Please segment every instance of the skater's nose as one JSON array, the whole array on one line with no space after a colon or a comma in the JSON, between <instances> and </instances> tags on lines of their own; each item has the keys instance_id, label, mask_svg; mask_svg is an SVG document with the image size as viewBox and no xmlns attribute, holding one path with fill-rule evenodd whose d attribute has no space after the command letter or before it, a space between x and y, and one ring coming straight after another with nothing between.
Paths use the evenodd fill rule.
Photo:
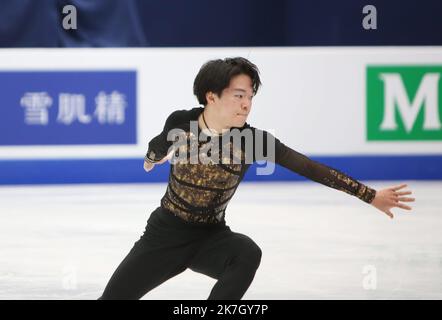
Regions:
<instances>
[{"instance_id":1,"label":"skater's nose","mask_svg":"<svg viewBox=\"0 0 442 320\"><path fill-rule=\"evenodd\" d=\"M248 114L251 108L251 104L252 104L251 100L245 99L244 99L241 105L241 111Z\"/></svg>"}]
</instances>

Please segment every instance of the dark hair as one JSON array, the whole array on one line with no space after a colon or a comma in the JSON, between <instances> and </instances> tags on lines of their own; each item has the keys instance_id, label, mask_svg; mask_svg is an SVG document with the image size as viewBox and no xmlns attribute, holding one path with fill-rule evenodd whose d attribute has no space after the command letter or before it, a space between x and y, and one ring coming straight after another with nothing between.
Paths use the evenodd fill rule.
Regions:
<instances>
[{"instance_id":1,"label":"dark hair","mask_svg":"<svg viewBox=\"0 0 442 320\"><path fill-rule=\"evenodd\" d=\"M197 98L199 103L205 106L207 104L206 95L207 92L212 92L220 96L221 96L223 90L228 87L232 78L238 75L244 74L249 76L252 81L253 94L255 95L257 92L261 83L257 66L246 59L241 57L236 57L234 58L229 58L213 60L209 61L202 66L194 81L193 90L194 94Z\"/></svg>"}]
</instances>

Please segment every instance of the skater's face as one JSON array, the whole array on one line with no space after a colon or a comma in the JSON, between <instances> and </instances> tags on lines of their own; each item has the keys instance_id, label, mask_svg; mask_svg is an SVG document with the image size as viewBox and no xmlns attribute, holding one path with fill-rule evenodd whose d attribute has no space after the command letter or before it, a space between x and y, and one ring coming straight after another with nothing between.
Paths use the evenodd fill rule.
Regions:
<instances>
[{"instance_id":1,"label":"skater's face","mask_svg":"<svg viewBox=\"0 0 442 320\"><path fill-rule=\"evenodd\" d=\"M211 101L207 100L213 103L219 122L223 125L224 128L241 127L244 125L251 110L253 96L252 81L248 75L242 74L232 78L228 87L224 89L220 97L215 94L210 94Z\"/></svg>"}]
</instances>

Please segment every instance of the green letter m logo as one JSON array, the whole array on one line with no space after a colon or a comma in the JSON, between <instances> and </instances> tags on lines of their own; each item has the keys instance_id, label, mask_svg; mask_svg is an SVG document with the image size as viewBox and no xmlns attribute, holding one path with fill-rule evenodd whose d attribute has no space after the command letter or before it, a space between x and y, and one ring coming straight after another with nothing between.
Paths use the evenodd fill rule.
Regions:
<instances>
[{"instance_id":1,"label":"green letter m logo","mask_svg":"<svg viewBox=\"0 0 442 320\"><path fill-rule=\"evenodd\" d=\"M441 121L442 107L440 98L442 66L403 66L399 67L379 66L367 66L367 140L442 140L442 125Z\"/></svg>"}]
</instances>

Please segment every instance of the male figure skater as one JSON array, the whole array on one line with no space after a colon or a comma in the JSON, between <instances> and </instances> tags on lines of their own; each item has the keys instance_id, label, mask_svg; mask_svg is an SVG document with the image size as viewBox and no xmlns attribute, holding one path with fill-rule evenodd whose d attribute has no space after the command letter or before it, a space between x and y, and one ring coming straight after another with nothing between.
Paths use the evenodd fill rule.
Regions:
<instances>
[{"instance_id":1,"label":"male figure skater","mask_svg":"<svg viewBox=\"0 0 442 320\"><path fill-rule=\"evenodd\" d=\"M251 283L261 260L261 248L248 236L232 231L225 223L225 212L227 205L251 163L258 160L269 160L321 184L346 192L372 205L392 218L391 208L412 209L401 202L414 202L414 198L404 197L412 192L401 190L407 185L401 185L376 191L340 171L314 161L288 147L269 133L250 126L246 121L251 110L252 100L261 83L257 66L243 58L228 58L210 61L203 65L194 81L194 93L202 106L187 110L178 110L170 114L161 133L150 141L143 168L148 172L158 165L178 156L178 160L171 161L168 186L160 206L153 211L148 220L145 231L113 274L100 299L139 299L152 289L189 268L218 280L207 299L241 299ZM233 144L230 138L218 141L233 132L256 139L243 138ZM177 138L186 143L177 144Z\"/></svg>"}]
</instances>

